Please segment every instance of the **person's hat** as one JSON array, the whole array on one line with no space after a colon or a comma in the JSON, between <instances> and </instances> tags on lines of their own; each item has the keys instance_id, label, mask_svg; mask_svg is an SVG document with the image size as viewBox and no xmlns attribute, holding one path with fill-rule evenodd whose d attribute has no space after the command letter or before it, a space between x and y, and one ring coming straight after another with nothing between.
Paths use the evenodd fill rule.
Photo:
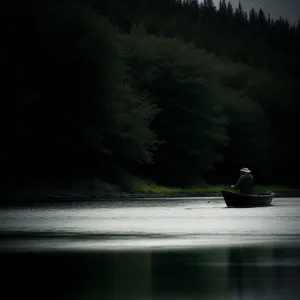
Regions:
<instances>
[{"instance_id":1,"label":"person's hat","mask_svg":"<svg viewBox=\"0 0 300 300\"><path fill-rule=\"evenodd\" d=\"M243 168L239 171L247 173L251 173L251 171L247 168L245 167Z\"/></svg>"}]
</instances>

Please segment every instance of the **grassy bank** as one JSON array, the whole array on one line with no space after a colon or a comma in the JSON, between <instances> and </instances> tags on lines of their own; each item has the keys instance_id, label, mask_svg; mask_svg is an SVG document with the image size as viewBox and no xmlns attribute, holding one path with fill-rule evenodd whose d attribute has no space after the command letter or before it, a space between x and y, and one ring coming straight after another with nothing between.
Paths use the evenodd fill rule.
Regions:
<instances>
[{"instance_id":1,"label":"grassy bank","mask_svg":"<svg viewBox=\"0 0 300 300\"><path fill-rule=\"evenodd\" d=\"M16 190L11 195L7 194L3 202L20 201L28 201L59 200L86 200L108 198L130 198L173 197L195 197L220 195L221 189L229 189L229 185L211 185L204 183L202 183L197 186L183 188L177 187L170 187L159 185L152 181L148 180L143 180L136 177L125 182L120 186L98 180L88 180L74 183L67 186L55 186L46 184L42 185L35 185L24 189ZM254 187L254 192L270 190L276 193L278 197L300 197L300 188L292 188L284 186L274 185L258 185Z\"/></svg>"},{"instance_id":2,"label":"grassy bank","mask_svg":"<svg viewBox=\"0 0 300 300\"><path fill-rule=\"evenodd\" d=\"M103 193L118 192L138 193L139 194L145 193L150 194L167 194L171 195L178 194L216 194L220 193L221 189L229 189L229 185L211 185L204 183L202 183L197 186L187 187L183 188L177 187L170 187L159 185L152 181L139 179L134 179L129 183L122 188L109 184L102 182L98 182L96 190ZM293 188L285 186L273 185L256 185L254 188L254 192L265 191L270 190L276 193L283 194L296 193L300 193L300 188Z\"/></svg>"}]
</instances>

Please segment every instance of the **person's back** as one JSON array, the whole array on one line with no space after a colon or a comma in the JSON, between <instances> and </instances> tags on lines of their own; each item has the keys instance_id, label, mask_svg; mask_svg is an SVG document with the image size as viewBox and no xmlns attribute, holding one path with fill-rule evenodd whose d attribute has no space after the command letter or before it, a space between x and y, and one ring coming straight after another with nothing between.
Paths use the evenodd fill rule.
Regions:
<instances>
[{"instance_id":1,"label":"person's back","mask_svg":"<svg viewBox=\"0 0 300 300\"><path fill-rule=\"evenodd\" d=\"M241 168L242 174L237 182L234 186L230 186L235 190L239 189L241 194L252 194L253 184L253 178L251 174L248 173L252 172L247 168L243 168L242 170Z\"/></svg>"}]
</instances>

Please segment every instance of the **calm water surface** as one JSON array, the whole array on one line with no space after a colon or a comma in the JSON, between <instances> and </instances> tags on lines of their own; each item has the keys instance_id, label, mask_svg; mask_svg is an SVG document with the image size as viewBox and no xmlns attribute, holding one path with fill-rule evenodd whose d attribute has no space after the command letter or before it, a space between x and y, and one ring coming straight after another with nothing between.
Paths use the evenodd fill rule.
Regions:
<instances>
[{"instance_id":1,"label":"calm water surface","mask_svg":"<svg viewBox=\"0 0 300 300\"><path fill-rule=\"evenodd\" d=\"M65 299L300 299L300 198L275 199L271 207L236 209L226 207L221 199L194 199L119 200L102 202L48 204L18 207L4 207L0 208L1 258L2 274L5 274L2 284L2 293L9 292L10 298Z\"/></svg>"}]
</instances>

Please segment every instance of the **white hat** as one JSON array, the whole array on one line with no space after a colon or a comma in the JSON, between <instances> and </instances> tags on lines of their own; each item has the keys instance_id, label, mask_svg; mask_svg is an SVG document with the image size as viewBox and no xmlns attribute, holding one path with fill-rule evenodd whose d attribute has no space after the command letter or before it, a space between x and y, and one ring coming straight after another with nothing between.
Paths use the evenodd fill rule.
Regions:
<instances>
[{"instance_id":1,"label":"white hat","mask_svg":"<svg viewBox=\"0 0 300 300\"><path fill-rule=\"evenodd\" d=\"M243 168L239 171L247 173L251 173L251 171L247 168L245 167Z\"/></svg>"}]
</instances>

